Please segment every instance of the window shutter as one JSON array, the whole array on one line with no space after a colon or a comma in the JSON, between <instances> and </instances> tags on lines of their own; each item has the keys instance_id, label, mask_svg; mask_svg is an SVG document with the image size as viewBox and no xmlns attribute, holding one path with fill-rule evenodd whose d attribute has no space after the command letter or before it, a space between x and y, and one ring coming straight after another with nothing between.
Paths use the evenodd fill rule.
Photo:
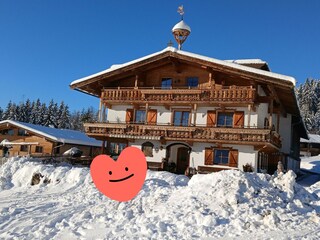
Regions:
<instances>
[{"instance_id":1,"label":"window shutter","mask_svg":"<svg viewBox=\"0 0 320 240\"><path fill-rule=\"evenodd\" d=\"M213 165L213 149L209 148L205 148L205 165Z\"/></svg>"},{"instance_id":2,"label":"window shutter","mask_svg":"<svg viewBox=\"0 0 320 240\"><path fill-rule=\"evenodd\" d=\"M134 122L133 121L133 109L127 109L126 112L126 123Z\"/></svg>"},{"instance_id":3,"label":"window shutter","mask_svg":"<svg viewBox=\"0 0 320 240\"><path fill-rule=\"evenodd\" d=\"M236 111L234 114L234 120L233 118L234 122L233 123L234 127L243 128L244 126L244 112L242 111Z\"/></svg>"},{"instance_id":4,"label":"window shutter","mask_svg":"<svg viewBox=\"0 0 320 240\"><path fill-rule=\"evenodd\" d=\"M153 109L149 109L151 110L148 110L147 117L147 123L152 125L156 125L157 121L157 110Z\"/></svg>"},{"instance_id":5,"label":"window shutter","mask_svg":"<svg viewBox=\"0 0 320 240\"><path fill-rule=\"evenodd\" d=\"M230 153L229 160L229 166L232 167L238 167L238 150L230 150L229 155Z\"/></svg>"},{"instance_id":6,"label":"window shutter","mask_svg":"<svg viewBox=\"0 0 320 240\"><path fill-rule=\"evenodd\" d=\"M207 125L208 127L212 127L216 126L216 111L207 111Z\"/></svg>"}]
</instances>

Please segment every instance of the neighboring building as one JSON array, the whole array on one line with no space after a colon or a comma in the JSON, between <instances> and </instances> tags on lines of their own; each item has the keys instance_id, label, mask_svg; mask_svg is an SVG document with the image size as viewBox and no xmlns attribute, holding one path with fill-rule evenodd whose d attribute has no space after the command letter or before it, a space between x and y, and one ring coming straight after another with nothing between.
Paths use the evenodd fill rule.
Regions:
<instances>
[{"instance_id":1,"label":"neighboring building","mask_svg":"<svg viewBox=\"0 0 320 240\"><path fill-rule=\"evenodd\" d=\"M84 156L94 156L100 154L101 146L101 142L89 137L85 134L79 131L64 129L59 129L10 120L0 121L0 142L5 143L6 141L8 145L2 145L0 150L1 156L5 155L4 151L9 150L8 155L11 156L22 156L30 154L34 156L57 155L61 155L66 151L73 147L76 147L82 151ZM7 146L11 146L12 148L7 149Z\"/></svg>"},{"instance_id":2,"label":"neighboring building","mask_svg":"<svg viewBox=\"0 0 320 240\"><path fill-rule=\"evenodd\" d=\"M308 134L309 140L307 139L301 138L300 141L300 156L310 157L311 156L316 156L320 154L320 135L312 134Z\"/></svg>"},{"instance_id":3,"label":"neighboring building","mask_svg":"<svg viewBox=\"0 0 320 240\"><path fill-rule=\"evenodd\" d=\"M109 155L118 154L125 146L137 146L145 153L149 165L157 166L166 161L171 170L180 174L189 169L196 169L200 171L214 171L237 168L243 170L244 165L251 165L254 171L273 173L276 169L278 161L281 160L286 168L298 171L300 165L299 150L299 137L307 137L306 130L302 121L295 94L295 78L271 72L266 62L259 60L232 60L224 61L180 50L182 45L192 30L182 19L172 30L179 49L168 47L161 51L123 64L114 65L103 71L70 83L71 88L100 98L99 123L84 123L86 135L108 143L104 151Z\"/></svg>"}]
</instances>

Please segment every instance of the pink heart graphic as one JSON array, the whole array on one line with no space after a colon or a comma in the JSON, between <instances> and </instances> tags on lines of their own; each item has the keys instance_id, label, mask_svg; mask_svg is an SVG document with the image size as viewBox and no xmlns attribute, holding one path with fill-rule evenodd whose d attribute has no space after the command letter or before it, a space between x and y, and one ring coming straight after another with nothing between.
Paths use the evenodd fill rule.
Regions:
<instances>
[{"instance_id":1,"label":"pink heart graphic","mask_svg":"<svg viewBox=\"0 0 320 240\"><path fill-rule=\"evenodd\" d=\"M93 159L91 164L90 169L91 176L96 187L99 191L111 199L116 200L121 202L130 200L136 196L141 189L144 183L146 177L147 169L147 164L145 156L143 152L139 149L135 147L127 147L122 151L120 155L116 161L106 155L99 155Z\"/></svg>"}]
</instances>

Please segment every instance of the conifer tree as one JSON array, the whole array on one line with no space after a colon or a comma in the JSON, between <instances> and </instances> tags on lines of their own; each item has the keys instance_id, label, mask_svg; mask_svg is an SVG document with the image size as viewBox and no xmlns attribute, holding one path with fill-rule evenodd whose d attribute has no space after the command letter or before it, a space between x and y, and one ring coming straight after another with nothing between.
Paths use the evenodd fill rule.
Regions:
<instances>
[{"instance_id":1,"label":"conifer tree","mask_svg":"<svg viewBox=\"0 0 320 240\"><path fill-rule=\"evenodd\" d=\"M57 126L58 128L69 129L70 127L70 116L69 107L66 105L65 105L63 101L60 104L58 112Z\"/></svg>"}]
</instances>

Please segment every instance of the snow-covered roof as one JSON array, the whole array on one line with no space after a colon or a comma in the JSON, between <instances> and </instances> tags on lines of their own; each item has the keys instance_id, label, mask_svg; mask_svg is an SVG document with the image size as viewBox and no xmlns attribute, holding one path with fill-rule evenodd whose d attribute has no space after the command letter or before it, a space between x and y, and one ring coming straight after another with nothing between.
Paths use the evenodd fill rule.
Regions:
<instances>
[{"instance_id":1,"label":"snow-covered roof","mask_svg":"<svg viewBox=\"0 0 320 240\"><path fill-rule=\"evenodd\" d=\"M137 63L141 62L150 58L157 56L166 52L171 52L185 56L198 59L223 66L229 67L234 69L243 71L260 75L274 78L285 81L291 82L295 86L296 82L295 78L288 76L276 73L270 72L239 64L242 61L243 65L245 60L239 60L237 62L233 62L222 60L220 60L213 58L177 49L173 47L169 46L161 51L145 56L123 64L118 64L111 67L105 70L91 75L74 81L70 84L71 86L99 76L131 65ZM254 61L257 63L259 60Z\"/></svg>"},{"instance_id":2,"label":"snow-covered roof","mask_svg":"<svg viewBox=\"0 0 320 240\"><path fill-rule=\"evenodd\" d=\"M186 24L182 19L181 21L176 24L172 29L172 33L173 32L176 30L183 29L181 30L186 30L190 32L191 32L191 30L190 26Z\"/></svg>"},{"instance_id":3,"label":"snow-covered roof","mask_svg":"<svg viewBox=\"0 0 320 240\"><path fill-rule=\"evenodd\" d=\"M309 140L302 138L301 137L300 142L309 143L320 143L320 135L312 134L308 134Z\"/></svg>"},{"instance_id":4,"label":"snow-covered roof","mask_svg":"<svg viewBox=\"0 0 320 240\"><path fill-rule=\"evenodd\" d=\"M101 146L101 142L93 138L88 137L85 133L78 131L66 129L60 129L54 128L38 125L16 121L10 120L2 120L4 121L0 121L0 125L6 124L10 124L23 129L27 130L36 134L40 135L57 142L60 142L68 144L73 144L91 146Z\"/></svg>"},{"instance_id":5,"label":"snow-covered roof","mask_svg":"<svg viewBox=\"0 0 320 240\"><path fill-rule=\"evenodd\" d=\"M267 64L267 62L260 59L235 59L231 60L224 60L227 62L231 62L241 64Z\"/></svg>"}]
</instances>

